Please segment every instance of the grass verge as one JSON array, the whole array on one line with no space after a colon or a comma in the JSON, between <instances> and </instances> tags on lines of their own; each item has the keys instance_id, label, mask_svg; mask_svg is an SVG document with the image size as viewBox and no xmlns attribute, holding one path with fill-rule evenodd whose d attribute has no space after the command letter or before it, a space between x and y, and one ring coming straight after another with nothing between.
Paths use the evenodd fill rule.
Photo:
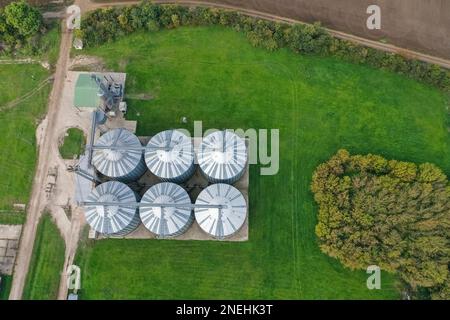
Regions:
<instances>
[{"instance_id":1,"label":"grass verge","mask_svg":"<svg viewBox=\"0 0 450 320\"><path fill-rule=\"evenodd\" d=\"M58 148L63 159L73 159L76 155L77 157L84 152L84 148L86 141L83 131L77 128L70 128L67 132L62 145Z\"/></svg>"},{"instance_id":2,"label":"grass verge","mask_svg":"<svg viewBox=\"0 0 450 320\"><path fill-rule=\"evenodd\" d=\"M26 281L23 295L23 299L30 300L53 300L57 298L62 269L63 268L65 253L65 244L58 229L52 220L50 214L44 214L39 223L31 261Z\"/></svg>"},{"instance_id":3,"label":"grass verge","mask_svg":"<svg viewBox=\"0 0 450 320\"><path fill-rule=\"evenodd\" d=\"M0 275L1 279L2 277L2 282L0 286L0 300L8 300L11 287L12 283L12 276L4 275Z\"/></svg>"},{"instance_id":4,"label":"grass verge","mask_svg":"<svg viewBox=\"0 0 450 320\"><path fill-rule=\"evenodd\" d=\"M36 88L49 76L49 72L38 65L31 64L27 65L0 65L0 106L1 110L0 115L0 147L2 151L0 155L0 210L11 211L15 203L27 204L31 190L34 172L37 159L36 130L38 124L46 112L47 101L51 86L48 82L30 97L22 99L25 95ZM0 218L0 223L8 223L11 219L17 221L22 219L15 213L1 213Z\"/></svg>"}]
</instances>

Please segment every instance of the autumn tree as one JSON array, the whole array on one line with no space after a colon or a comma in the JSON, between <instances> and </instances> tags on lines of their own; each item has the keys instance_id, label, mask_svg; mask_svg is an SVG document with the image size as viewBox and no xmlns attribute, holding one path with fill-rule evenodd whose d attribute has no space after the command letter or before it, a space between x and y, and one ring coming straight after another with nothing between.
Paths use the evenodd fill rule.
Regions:
<instances>
[{"instance_id":1,"label":"autumn tree","mask_svg":"<svg viewBox=\"0 0 450 320\"><path fill-rule=\"evenodd\" d=\"M345 150L340 150L335 156L317 168L313 176L312 189L316 201L319 205L318 223L316 229L322 251L339 260L346 266L353 269L364 269L374 264L389 272L397 272L404 281L414 290L425 288L432 298L450 298L448 286L450 247L450 186L446 175L435 165L428 163L417 165L413 163L385 159L376 155L351 155Z\"/></svg>"}]
</instances>

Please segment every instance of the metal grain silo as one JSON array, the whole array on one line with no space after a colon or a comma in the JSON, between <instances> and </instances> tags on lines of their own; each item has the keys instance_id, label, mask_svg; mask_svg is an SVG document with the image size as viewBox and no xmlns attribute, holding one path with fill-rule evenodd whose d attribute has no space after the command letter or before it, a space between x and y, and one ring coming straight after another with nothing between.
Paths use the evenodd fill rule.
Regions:
<instances>
[{"instance_id":1,"label":"metal grain silo","mask_svg":"<svg viewBox=\"0 0 450 320\"><path fill-rule=\"evenodd\" d=\"M145 227L151 232L155 234L160 238L167 238L177 236L182 234L190 227L194 220L192 208L186 206L176 207L176 204L187 204L191 205L191 201L187 192L181 186L168 182L164 182L152 186L144 195L141 202L140 213L141 220ZM154 207L146 207L145 204L168 204L168 206Z\"/></svg>"},{"instance_id":2,"label":"metal grain silo","mask_svg":"<svg viewBox=\"0 0 450 320\"><path fill-rule=\"evenodd\" d=\"M113 179L125 182L136 181L144 174L147 169L143 157L143 151L142 146L138 138L131 132L122 128L114 129L101 136L96 142L93 150L92 163L100 173Z\"/></svg>"},{"instance_id":3,"label":"metal grain silo","mask_svg":"<svg viewBox=\"0 0 450 320\"><path fill-rule=\"evenodd\" d=\"M200 227L207 233L218 239L222 239L234 235L243 225L247 216L247 204L245 199L241 192L233 186L226 184L215 184L208 187L201 192L196 200L195 205L217 205L217 208L195 208L195 218Z\"/></svg>"},{"instance_id":4,"label":"metal grain silo","mask_svg":"<svg viewBox=\"0 0 450 320\"><path fill-rule=\"evenodd\" d=\"M189 179L195 173L194 156L194 151L192 139L181 132L176 130L167 130L155 135L149 142L145 154L145 161L149 170L163 181L177 183L181 183Z\"/></svg>"},{"instance_id":5,"label":"metal grain silo","mask_svg":"<svg viewBox=\"0 0 450 320\"><path fill-rule=\"evenodd\" d=\"M201 171L210 182L215 183L226 183L231 184L239 180L245 172L247 161L247 150L244 139L229 131L218 131L206 136L203 140L198 151L197 157Z\"/></svg>"},{"instance_id":6,"label":"metal grain silo","mask_svg":"<svg viewBox=\"0 0 450 320\"><path fill-rule=\"evenodd\" d=\"M88 204L85 205L85 214L88 224L98 233L108 236L123 236L131 232L137 228L140 223L139 213L137 207L116 205L103 205L100 203L137 203L139 197L126 184L116 181L111 181L98 185L91 193L86 201ZM90 203L96 203L91 205Z\"/></svg>"}]
</instances>

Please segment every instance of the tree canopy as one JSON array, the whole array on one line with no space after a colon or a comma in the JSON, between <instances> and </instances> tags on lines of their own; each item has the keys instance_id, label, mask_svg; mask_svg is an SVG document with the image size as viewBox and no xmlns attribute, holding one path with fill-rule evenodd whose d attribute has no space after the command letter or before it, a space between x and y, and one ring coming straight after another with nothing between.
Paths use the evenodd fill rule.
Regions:
<instances>
[{"instance_id":1,"label":"tree canopy","mask_svg":"<svg viewBox=\"0 0 450 320\"><path fill-rule=\"evenodd\" d=\"M22 0L18 2L13 2L9 4L2 10L0 10L0 40L5 42L13 46L16 42L20 42L37 34L40 30L43 24L42 16L39 10Z\"/></svg>"},{"instance_id":2,"label":"tree canopy","mask_svg":"<svg viewBox=\"0 0 450 320\"><path fill-rule=\"evenodd\" d=\"M25 37L30 36L38 32L42 24L42 16L40 12L35 7L31 6L24 1L17 2L13 2L6 6L4 11L6 22L16 30L20 34Z\"/></svg>"},{"instance_id":3,"label":"tree canopy","mask_svg":"<svg viewBox=\"0 0 450 320\"><path fill-rule=\"evenodd\" d=\"M319 206L318 222L316 232L323 252L337 259L350 269L365 269L370 265L377 265L383 270L397 273L414 290L425 289L432 298L449 299L450 215L450 185L446 175L435 165L428 163L417 165L413 163L386 159L377 155L351 155L345 150L341 150L326 163L319 165L313 176L312 189L315 199Z\"/></svg>"}]
</instances>

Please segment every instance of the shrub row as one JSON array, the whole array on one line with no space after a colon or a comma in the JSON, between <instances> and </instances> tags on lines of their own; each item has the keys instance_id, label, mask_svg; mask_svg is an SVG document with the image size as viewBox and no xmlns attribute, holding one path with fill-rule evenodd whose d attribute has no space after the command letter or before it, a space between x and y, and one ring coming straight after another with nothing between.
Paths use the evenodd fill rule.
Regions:
<instances>
[{"instance_id":1,"label":"shrub row","mask_svg":"<svg viewBox=\"0 0 450 320\"><path fill-rule=\"evenodd\" d=\"M138 5L119 8L99 9L88 14L83 20L81 29L77 31L77 36L82 38L86 47L90 47L112 41L117 38L136 31L146 30L153 31L166 28L175 28L180 26L221 25L230 27L237 31L245 33L252 45L273 51L279 48L287 47L297 53L310 54L333 55L351 62L365 64L378 68L393 71L438 87L446 91L450 91L450 71L432 64L406 58L396 54L381 51L332 37L319 23L311 24L297 24L293 25L265 20L247 16L233 11L202 7L188 7L176 5L158 5L145 1Z\"/></svg>"}]
</instances>

